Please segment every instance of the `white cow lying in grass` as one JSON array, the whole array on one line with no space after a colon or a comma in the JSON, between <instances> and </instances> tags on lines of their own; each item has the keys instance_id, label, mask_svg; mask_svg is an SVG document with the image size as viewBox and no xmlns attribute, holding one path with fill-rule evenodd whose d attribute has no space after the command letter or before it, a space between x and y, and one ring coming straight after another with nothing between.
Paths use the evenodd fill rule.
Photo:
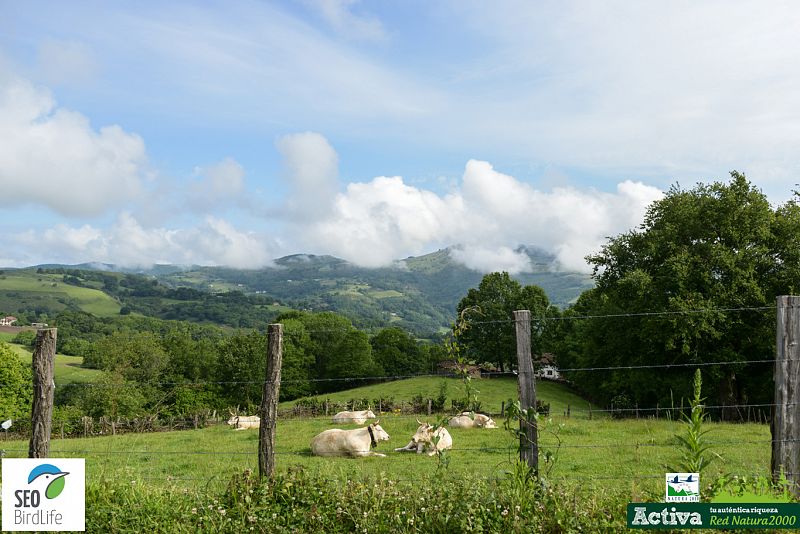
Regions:
<instances>
[{"instance_id":1,"label":"white cow lying in grass","mask_svg":"<svg viewBox=\"0 0 800 534\"><path fill-rule=\"evenodd\" d=\"M377 456L384 457L385 455L371 451L381 441L389 441L389 436L376 421L366 427L349 430L333 429L327 430L314 437L311 442L312 455L321 456L349 456L354 457Z\"/></svg>"},{"instance_id":2,"label":"white cow lying in grass","mask_svg":"<svg viewBox=\"0 0 800 534\"><path fill-rule=\"evenodd\" d=\"M242 430L256 428L260 428L260 420L259 416L242 416L236 415L232 412L230 412L230 417L227 424L231 426L236 430Z\"/></svg>"},{"instance_id":3,"label":"white cow lying in grass","mask_svg":"<svg viewBox=\"0 0 800 534\"><path fill-rule=\"evenodd\" d=\"M359 424L363 424L368 420L376 417L374 413L370 410L363 410L361 411L342 411L333 416L333 423L338 424L345 424L350 423Z\"/></svg>"},{"instance_id":4,"label":"white cow lying in grass","mask_svg":"<svg viewBox=\"0 0 800 534\"><path fill-rule=\"evenodd\" d=\"M427 423L423 423L417 420L420 425L409 443L404 447L394 449L398 452L409 452L414 451L419 454L426 450L429 456L432 456L438 452L452 448L452 437L445 427L438 427L434 432L434 427Z\"/></svg>"},{"instance_id":5,"label":"white cow lying in grass","mask_svg":"<svg viewBox=\"0 0 800 534\"><path fill-rule=\"evenodd\" d=\"M493 429L498 428L496 424L489 416L482 414L470 412L463 412L460 414L449 419L448 425L455 428L480 428Z\"/></svg>"}]
</instances>

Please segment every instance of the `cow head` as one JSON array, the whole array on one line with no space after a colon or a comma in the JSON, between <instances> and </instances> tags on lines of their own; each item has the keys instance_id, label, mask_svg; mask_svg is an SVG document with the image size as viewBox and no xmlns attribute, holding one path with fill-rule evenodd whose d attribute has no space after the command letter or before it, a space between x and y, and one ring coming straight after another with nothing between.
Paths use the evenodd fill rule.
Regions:
<instances>
[{"instance_id":1,"label":"cow head","mask_svg":"<svg viewBox=\"0 0 800 534\"><path fill-rule=\"evenodd\" d=\"M476 424L480 427L488 429L494 429L498 428L496 424L493 419L487 416L480 414L476 414L475 419Z\"/></svg>"},{"instance_id":2,"label":"cow head","mask_svg":"<svg viewBox=\"0 0 800 534\"><path fill-rule=\"evenodd\" d=\"M373 419L376 417L372 410L366 410L364 413L364 417L368 419Z\"/></svg>"},{"instance_id":3,"label":"cow head","mask_svg":"<svg viewBox=\"0 0 800 534\"><path fill-rule=\"evenodd\" d=\"M419 426L412 438L413 443L431 443L434 434L433 430L433 426L426 422L421 422L417 419Z\"/></svg>"},{"instance_id":4,"label":"cow head","mask_svg":"<svg viewBox=\"0 0 800 534\"><path fill-rule=\"evenodd\" d=\"M379 420L376 420L375 423L370 424L369 427L374 440L377 442L384 441L388 441L390 438L388 434L379 424Z\"/></svg>"}]
</instances>

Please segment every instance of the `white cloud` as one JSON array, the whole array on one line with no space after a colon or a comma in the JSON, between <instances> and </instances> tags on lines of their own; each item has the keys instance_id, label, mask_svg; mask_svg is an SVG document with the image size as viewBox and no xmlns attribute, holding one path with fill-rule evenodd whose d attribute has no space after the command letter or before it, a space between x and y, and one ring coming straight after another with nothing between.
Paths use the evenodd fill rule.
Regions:
<instances>
[{"instance_id":1,"label":"white cloud","mask_svg":"<svg viewBox=\"0 0 800 534\"><path fill-rule=\"evenodd\" d=\"M95 131L87 118L79 113L57 107L47 90L35 87L27 81L0 73L0 190L0 207L31 203L44 205L59 213L69 216L96 215L136 197L141 191L140 175L146 160L144 143L137 135L127 133L118 126L107 126Z\"/></svg>"},{"instance_id":2,"label":"white cloud","mask_svg":"<svg viewBox=\"0 0 800 534\"><path fill-rule=\"evenodd\" d=\"M450 214L452 210L459 210L457 197L442 198L433 193L406 185L400 177L378 177L368 183L350 183L345 193L337 195L332 213L325 219L313 224L301 227L299 237L313 247L318 247L365 266L377 266L386 265L405 255L428 252L427 247L447 237L449 227L453 222Z\"/></svg>"},{"instance_id":3,"label":"white cloud","mask_svg":"<svg viewBox=\"0 0 800 534\"><path fill-rule=\"evenodd\" d=\"M195 172L200 178L189 185L187 201L192 210L201 212L212 211L227 207L231 204L235 204L243 200L243 194L245 194L244 169L238 162L231 158L226 158L220 162L206 168L198 167Z\"/></svg>"},{"instance_id":4,"label":"white cloud","mask_svg":"<svg viewBox=\"0 0 800 534\"><path fill-rule=\"evenodd\" d=\"M304 221L318 219L326 216L330 211L338 186L338 156L336 152L322 135L312 132L287 135L278 140L277 146L283 157L286 170L286 177L290 190L285 206L289 218Z\"/></svg>"},{"instance_id":5,"label":"white cloud","mask_svg":"<svg viewBox=\"0 0 800 534\"><path fill-rule=\"evenodd\" d=\"M444 196L406 184L401 177L378 177L367 183L352 183L336 197L329 214L320 220L297 224L295 240L313 250L326 252L365 266L387 265L398 258L427 252L441 246L458 244L453 257L471 268L484 271L497 270L520 272L530 269L527 257L515 249L520 245L535 245L553 251L562 268L583 271L590 270L583 257L598 250L607 238L641 224L647 205L662 196L661 190L637 182L627 181L620 183L614 193L564 187L541 191L511 176L498 172L487 162L472 160L467 163L460 187Z\"/></svg>"},{"instance_id":6,"label":"white cloud","mask_svg":"<svg viewBox=\"0 0 800 534\"><path fill-rule=\"evenodd\" d=\"M187 265L223 265L240 268L257 268L271 265L276 250L266 237L252 232L240 231L227 221L213 217L208 217L196 227L175 229L163 228L146 228L129 213L123 212L109 228L98 228L87 225L76 227L60 224L43 231L30 230L15 236L4 237L12 246L23 247L27 252L26 265L57 262L69 263L91 261L133 267L163 263Z\"/></svg>"},{"instance_id":7,"label":"white cloud","mask_svg":"<svg viewBox=\"0 0 800 534\"><path fill-rule=\"evenodd\" d=\"M453 259L475 270L483 272L504 271L514 274L531 271L530 258L523 252L518 252L507 246L471 246L457 246L451 249L451 255Z\"/></svg>"},{"instance_id":8,"label":"white cloud","mask_svg":"<svg viewBox=\"0 0 800 534\"><path fill-rule=\"evenodd\" d=\"M354 13L353 8L358 2L357 0L307 0L306 3L315 8L330 26L342 36L349 39L370 41L377 42L385 40L387 36L384 28L379 19L365 15Z\"/></svg>"}]
</instances>

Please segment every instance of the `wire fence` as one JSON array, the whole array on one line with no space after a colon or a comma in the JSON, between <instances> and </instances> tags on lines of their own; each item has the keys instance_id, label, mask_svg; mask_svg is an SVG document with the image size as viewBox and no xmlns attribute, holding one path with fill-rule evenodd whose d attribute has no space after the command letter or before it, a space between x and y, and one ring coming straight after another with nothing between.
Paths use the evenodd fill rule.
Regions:
<instances>
[{"instance_id":1,"label":"wire fence","mask_svg":"<svg viewBox=\"0 0 800 534\"><path fill-rule=\"evenodd\" d=\"M138 457L198 458L232 458L241 467L252 467L257 458L256 444L251 438L246 449L202 448L202 440L191 440L178 450L138 448L135 437L126 449L68 448L54 448L49 452L54 455L83 455L90 457L127 458L123 468L136 469L143 460ZM676 449L676 439L649 441L642 435L642 440L602 443L577 443L574 436L559 436L555 441L541 440L540 449L555 448L562 453L588 451L605 451ZM775 364L774 358L745 361L681 362L665 364L578 367L558 369L562 372L598 373L609 371L660 370L705 367L744 366ZM580 315L532 318L532 322L608 319L717 313L774 312L775 307L743 307L671 311L624 313L601 315ZM168 388L199 388L213 386L256 385L265 386L266 380L209 380L191 382L169 381L128 382L117 384L78 382L55 384L57 388L149 387ZM134 419L133 425L145 430L203 429L224 424L224 417L206 412L204 417L176 418L155 417ZM640 407L596 408L589 404L587 408L568 406L564 416L577 415L600 416L604 414L663 414L674 422L686 413L686 408L654 406ZM318 383L334 383L353 384L376 383L415 378L441 378L443 374L419 373L366 376L291 379L281 380L281 384ZM61 425L61 435L65 424L83 425L83 436L125 434L126 425L120 420L91 421L92 431L87 430L87 417L63 419L55 422L54 432ZM448 452L453 458L473 454L504 454L512 457L518 452L518 444L507 438L507 444L499 446L491 442L477 446L453 446ZM606 475L555 474L552 480L592 481L661 480L665 474L638 474L626 472ZM794 439L779 440L760 438L708 440L707 445L720 448L754 447L765 452L762 460L767 461L766 449L777 443L795 443ZM160 467L144 471L136 479L172 482L193 482L214 480L218 475L207 477L183 476L156 472L165 468ZM712 404L703 407L707 410L770 410L780 407L792 407L794 403L742 403L726 405ZM310 449L303 448L276 448L273 453L281 458L311 459ZM0 452L4 455L25 455L28 449L2 446L19 441L6 434L0 442ZM313 334L340 333L346 330L336 328L283 333L288 337ZM308 418L300 412L284 409L278 416L290 426L289 418ZM412 455L393 455L412 468L420 464ZM769 476L769 466L764 463L763 468L740 476ZM514 324L514 320L471 321L472 324ZM484 373L485 378L514 377L513 373ZM495 473L485 475L489 479L503 479ZM100 424L101 431L94 432L94 424ZM611 463L611 456L603 459ZM64 439L59 445L70 442ZM401 476L398 481L407 480Z\"/></svg>"}]
</instances>

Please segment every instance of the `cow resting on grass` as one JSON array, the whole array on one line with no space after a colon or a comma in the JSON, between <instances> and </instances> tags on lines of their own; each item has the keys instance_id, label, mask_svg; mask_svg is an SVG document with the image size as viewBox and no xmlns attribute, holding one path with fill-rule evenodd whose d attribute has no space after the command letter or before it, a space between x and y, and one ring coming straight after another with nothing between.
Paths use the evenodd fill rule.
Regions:
<instances>
[{"instance_id":1,"label":"cow resting on grass","mask_svg":"<svg viewBox=\"0 0 800 534\"><path fill-rule=\"evenodd\" d=\"M377 416L370 410L363 410L361 411L342 411L333 416L333 423L338 424L343 424L352 423L362 425L369 419L373 419Z\"/></svg>"},{"instance_id":2,"label":"cow resting on grass","mask_svg":"<svg viewBox=\"0 0 800 534\"><path fill-rule=\"evenodd\" d=\"M448 425L455 428L480 428L493 429L498 428L496 424L489 416L482 414L470 412L462 412L462 413L449 419Z\"/></svg>"},{"instance_id":3,"label":"cow resting on grass","mask_svg":"<svg viewBox=\"0 0 800 534\"><path fill-rule=\"evenodd\" d=\"M244 416L236 415L231 410L229 419L226 423L231 426L236 430L242 430L256 428L260 428L260 420L259 416Z\"/></svg>"},{"instance_id":4,"label":"cow resting on grass","mask_svg":"<svg viewBox=\"0 0 800 534\"><path fill-rule=\"evenodd\" d=\"M314 437L311 442L311 452L317 456L347 456L356 457L375 456L384 457L385 455L371 451L381 441L389 441L389 436L376 421L366 427L349 430L333 429L327 430Z\"/></svg>"},{"instance_id":5,"label":"cow resting on grass","mask_svg":"<svg viewBox=\"0 0 800 534\"><path fill-rule=\"evenodd\" d=\"M409 452L414 451L418 454L427 451L428 456L432 456L444 450L452 448L452 437L445 427L439 427L434 430L433 426L427 423L423 423L417 420L420 425L409 443L405 447L397 448L394 451L401 452Z\"/></svg>"}]
</instances>

